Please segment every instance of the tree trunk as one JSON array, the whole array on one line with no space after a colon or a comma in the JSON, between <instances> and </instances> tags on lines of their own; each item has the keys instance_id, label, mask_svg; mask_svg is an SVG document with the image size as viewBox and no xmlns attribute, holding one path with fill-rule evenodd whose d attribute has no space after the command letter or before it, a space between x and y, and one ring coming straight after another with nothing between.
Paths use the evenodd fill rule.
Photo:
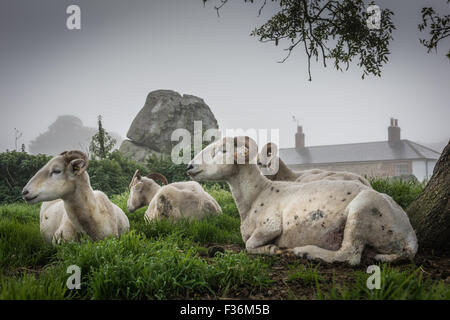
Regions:
<instances>
[{"instance_id":1,"label":"tree trunk","mask_svg":"<svg viewBox=\"0 0 450 320\"><path fill-rule=\"evenodd\" d=\"M410 219L411 223L417 234L419 246L419 250L424 252L421 250L450 253L450 172L450 140L435 166L432 177L423 191L419 196L406 210Z\"/></svg>"}]
</instances>

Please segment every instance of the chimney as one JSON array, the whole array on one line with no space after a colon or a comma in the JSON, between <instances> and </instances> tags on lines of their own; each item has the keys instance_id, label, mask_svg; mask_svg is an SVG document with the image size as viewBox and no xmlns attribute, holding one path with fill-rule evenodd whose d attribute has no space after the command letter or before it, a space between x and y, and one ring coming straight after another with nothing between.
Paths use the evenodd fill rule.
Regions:
<instances>
[{"instance_id":1,"label":"chimney","mask_svg":"<svg viewBox=\"0 0 450 320\"><path fill-rule=\"evenodd\" d=\"M296 149L301 149L305 147L305 136L302 129L302 126L297 126L297 132L295 135L295 143Z\"/></svg>"},{"instance_id":2,"label":"chimney","mask_svg":"<svg viewBox=\"0 0 450 320\"><path fill-rule=\"evenodd\" d=\"M388 141L391 142L395 142L400 141L400 128L398 125L398 119L391 118L390 121L390 125L388 128Z\"/></svg>"}]
</instances>

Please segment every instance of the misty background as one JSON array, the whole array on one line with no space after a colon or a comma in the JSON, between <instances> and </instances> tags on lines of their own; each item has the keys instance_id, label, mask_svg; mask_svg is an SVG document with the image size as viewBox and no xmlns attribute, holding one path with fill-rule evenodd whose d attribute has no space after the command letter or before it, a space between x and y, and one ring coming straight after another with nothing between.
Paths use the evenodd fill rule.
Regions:
<instances>
[{"instance_id":1,"label":"misty background","mask_svg":"<svg viewBox=\"0 0 450 320\"><path fill-rule=\"evenodd\" d=\"M201 0L134 0L130 1L108 0L47 0L43 1L1 0L0 6L0 151L14 148L14 127L24 133L18 143L26 145L46 130L61 115L76 115L85 126L96 127L98 114L102 114L104 127L124 138L133 119L142 107L149 92L160 89L169 89L203 98L217 118L220 128L280 128L280 147L293 147L296 124L292 119L294 115L305 130L306 146L386 140L390 117L398 118L403 138L423 143L445 144L450 137L449 121L450 117L449 60L445 55L448 51L448 41L441 44L438 52L428 54L418 39L427 35L418 32L421 7L431 5L439 12L448 12L446 1L375 1L381 8L388 7L395 12L393 20L397 28L391 46L390 61L383 68L381 78L368 77L361 81L362 70L353 63L347 72L338 72L330 66L325 69L320 62L312 62L312 82L308 82L306 53L298 48L284 64L276 63L285 56L284 47L261 43L248 34L276 12L278 5L269 3L258 18L258 5L245 4L242 0L231 1L223 7L219 19L213 7L218 2L212 1L204 7ZM66 7L74 3L81 7L81 30L66 30Z\"/></svg>"}]
</instances>

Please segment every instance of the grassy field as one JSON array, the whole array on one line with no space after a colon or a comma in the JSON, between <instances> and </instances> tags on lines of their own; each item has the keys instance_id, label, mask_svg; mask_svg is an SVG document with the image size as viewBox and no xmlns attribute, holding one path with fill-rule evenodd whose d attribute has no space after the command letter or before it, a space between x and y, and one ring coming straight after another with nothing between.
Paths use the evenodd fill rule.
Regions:
<instances>
[{"instance_id":1,"label":"grassy field","mask_svg":"<svg viewBox=\"0 0 450 320\"><path fill-rule=\"evenodd\" d=\"M94 242L84 238L81 243L64 243L55 247L43 242L39 230L39 206L29 206L25 204L0 205L0 299L216 299L221 298L268 299L450 299L450 289L445 273L449 266L448 261L432 257L420 258L414 263L395 265L381 264L381 289L369 290L366 285L368 275L365 271L368 264L353 268L342 264L327 264L315 263L289 256L278 256L274 257L249 255L245 253L239 229L240 222L236 207L230 193L213 186L207 190L219 202L225 214L219 216L212 216L197 222L181 221L176 223L165 220L146 224L143 218L145 208L131 214L126 211L127 194L115 196L111 199L126 212L130 220L131 231L120 238ZM70 275L66 272L69 265L81 266L82 285L80 290L68 290L65 283Z\"/></svg>"}]
</instances>

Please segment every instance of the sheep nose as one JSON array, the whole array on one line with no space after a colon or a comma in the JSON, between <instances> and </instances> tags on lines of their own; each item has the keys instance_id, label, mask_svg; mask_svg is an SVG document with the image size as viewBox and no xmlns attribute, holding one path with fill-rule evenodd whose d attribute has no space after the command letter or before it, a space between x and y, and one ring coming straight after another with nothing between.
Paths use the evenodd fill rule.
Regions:
<instances>
[{"instance_id":1,"label":"sheep nose","mask_svg":"<svg viewBox=\"0 0 450 320\"><path fill-rule=\"evenodd\" d=\"M188 164L186 171L187 170L188 171L193 169L195 167L191 164Z\"/></svg>"},{"instance_id":2,"label":"sheep nose","mask_svg":"<svg viewBox=\"0 0 450 320\"><path fill-rule=\"evenodd\" d=\"M29 191L27 189L23 189L22 194L22 196L25 196L29 194Z\"/></svg>"}]
</instances>

